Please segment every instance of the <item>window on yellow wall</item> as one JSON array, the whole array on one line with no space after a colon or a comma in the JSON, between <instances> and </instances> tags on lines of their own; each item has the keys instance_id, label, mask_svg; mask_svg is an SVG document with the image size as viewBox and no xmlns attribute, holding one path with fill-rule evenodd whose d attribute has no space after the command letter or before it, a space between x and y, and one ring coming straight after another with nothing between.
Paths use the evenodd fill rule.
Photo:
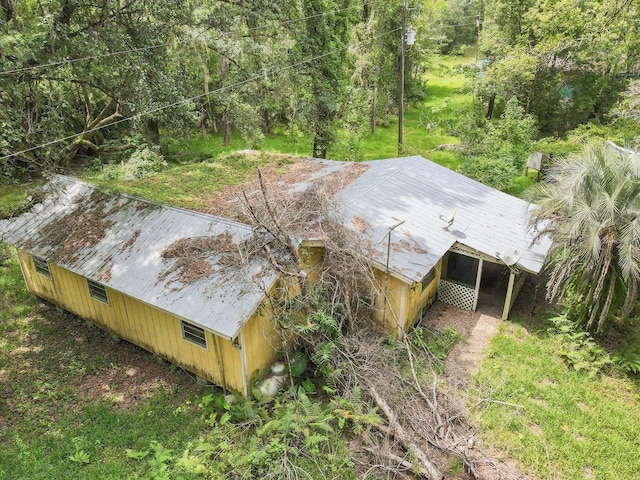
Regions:
<instances>
[{"instance_id":1,"label":"window on yellow wall","mask_svg":"<svg viewBox=\"0 0 640 480\"><path fill-rule=\"evenodd\" d=\"M422 291L424 292L434 279L435 277L435 269L432 268L423 278L421 282L422 284Z\"/></svg>"},{"instance_id":2,"label":"window on yellow wall","mask_svg":"<svg viewBox=\"0 0 640 480\"><path fill-rule=\"evenodd\" d=\"M181 321L182 335L184 340L188 341L204 348L207 348L207 343L206 334L205 330L191 323L185 321Z\"/></svg>"},{"instance_id":3,"label":"window on yellow wall","mask_svg":"<svg viewBox=\"0 0 640 480\"><path fill-rule=\"evenodd\" d=\"M109 305L109 301L106 289L106 287L96 282L87 279L87 282L90 296L93 298L98 300Z\"/></svg>"},{"instance_id":4,"label":"window on yellow wall","mask_svg":"<svg viewBox=\"0 0 640 480\"><path fill-rule=\"evenodd\" d=\"M48 262L46 260L39 257L34 256L33 259L34 264L36 272L44 276L51 278L51 274Z\"/></svg>"}]
</instances>

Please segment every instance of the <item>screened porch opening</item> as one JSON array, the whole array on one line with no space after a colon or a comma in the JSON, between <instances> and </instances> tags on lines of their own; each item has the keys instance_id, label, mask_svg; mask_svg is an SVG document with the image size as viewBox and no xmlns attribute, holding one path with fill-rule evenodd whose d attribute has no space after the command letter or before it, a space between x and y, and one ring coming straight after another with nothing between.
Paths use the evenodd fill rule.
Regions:
<instances>
[{"instance_id":1,"label":"screened porch opening","mask_svg":"<svg viewBox=\"0 0 640 480\"><path fill-rule=\"evenodd\" d=\"M443 261L442 274L438 290L438 298L445 303L453 305L466 310L475 310L476 304L476 286L479 266L480 262L479 259L454 252L448 252L445 256Z\"/></svg>"}]
</instances>

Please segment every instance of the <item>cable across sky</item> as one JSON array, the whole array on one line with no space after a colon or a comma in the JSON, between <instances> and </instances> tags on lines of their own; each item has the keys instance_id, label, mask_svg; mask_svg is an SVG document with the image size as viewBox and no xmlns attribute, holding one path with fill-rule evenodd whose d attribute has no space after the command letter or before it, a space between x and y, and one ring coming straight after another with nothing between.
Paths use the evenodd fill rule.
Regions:
<instances>
[{"instance_id":1,"label":"cable across sky","mask_svg":"<svg viewBox=\"0 0 640 480\"><path fill-rule=\"evenodd\" d=\"M167 47L176 43L182 43L193 40L193 36L176 42L168 42L141 47L100 54L68 59L42 64L1 71L0 76L5 76L23 72L81 62L106 58ZM315 18L352 9L356 7L368 6L371 2L366 3L319 13L303 17L276 22L278 26L283 26L309 19ZM230 33L241 33L244 31L248 32L262 30L275 25L262 25L243 30L239 30ZM198 38L209 29L206 29L194 36Z\"/></svg>"},{"instance_id":2,"label":"cable across sky","mask_svg":"<svg viewBox=\"0 0 640 480\"><path fill-rule=\"evenodd\" d=\"M272 70L261 72L243 80L219 88L211 91L183 99L179 101L146 110L125 118L120 119L105 125L60 138L22 150L0 157L1 161L59 143L75 139L88 133L92 133L108 127L135 120L154 113L179 106L211 95L222 91L250 83L254 81L262 79L266 75L272 75L301 66L308 63L334 54L341 51L347 50L350 46L347 46L327 52L323 54L308 58L292 64ZM400 28L396 28L379 35L373 38L381 38L400 30Z\"/></svg>"}]
</instances>

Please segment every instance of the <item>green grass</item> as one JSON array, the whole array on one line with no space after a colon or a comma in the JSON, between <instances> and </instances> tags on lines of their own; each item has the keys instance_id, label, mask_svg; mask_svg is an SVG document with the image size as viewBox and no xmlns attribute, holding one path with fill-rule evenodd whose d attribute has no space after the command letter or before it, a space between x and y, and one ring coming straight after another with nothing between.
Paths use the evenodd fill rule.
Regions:
<instances>
[{"instance_id":1,"label":"green grass","mask_svg":"<svg viewBox=\"0 0 640 480\"><path fill-rule=\"evenodd\" d=\"M105 188L122 191L161 203L187 208L200 209L207 205L207 198L210 194L221 191L225 186L238 184L245 180L250 173L255 172L256 166L269 162L276 165L287 163L286 159L276 158L266 153L254 160L241 155L232 155L214 158L204 162L174 165L158 174L134 180L115 179L107 177L100 172L90 172L84 177L92 183Z\"/></svg>"},{"instance_id":2,"label":"green grass","mask_svg":"<svg viewBox=\"0 0 640 480\"><path fill-rule=\"evenodd\" d=\"M28 196L30 191L38 185L35 183L31 182L23 184L13 183L4 183L0 182L0 218L7 216L25 200Z\"/></svg>"},{"instance_id":3,"label":"green grass","mask_svg":"<svg viewBox=\"0 0 640 480\"><path fill-rule=\"evenodd\" d=\"M524 406L524 409L495 403L487 403L488 407L478 418L483 429L483 440L515 460L538 478L582 479L587 478L609 479L640 478L640 460L638 456L638 439L640 435L640 391L637 381L612 375L592 378L586 374L569 369L557 354L560 349L559 338L529 332L522 324L506 322L491 345L489 353L477 377L478 383L488 390L483 395L490 399Z\"/></svg>"},{"instance_id":4,"label":"green grass","mask_svg":"<svg viewBox=\"0 0 640 480\"><path fill-rule=\"evenodd\" d=\"M428 99L416 105L405 105L405 143L404 154L420 154L453 169L461 160L461 154L451 151L430 151L442 143L455 144L460 141L446 132L446 124L459 114L460 110L471 109L472 98L470 93L464 91L466 81L464 75L452 73L455 66L469 63L470 59L463 57L438 57L427 76ZM222 146L222 135L197 132L191 134L190 138L168 138L165 143L169 159L175 163L194 163L213 160L222 154L249 148L247 144L235 131L232 136L230 145ZM398 123L396 117L389 125L378 127L375 133L368 133L363 136L362 149L365 160L393 158L398 156ZM295 155L308 156L312 154L312 138L310 134L303 134L295 138L282 128L276 128L273 134L266 136L264 144L259 150L266 152L276 152ZM336 161L342 158L330 157Z\"/></svg>"},{"instance_id":5,"label":"green grass","mask_svg":"<svg viewBox=\"0 0 640 480\"><path fill-rule=\"evenodd\" d=\"M125 342L115 345L106 333L74 317L35 301L25 287L17 260L14 256L0 267L0 450L0 479L25 479L148 478L144 467L126 458L126 448L144 448L153 440L161 441L169 448L183 449L198 433L202 426L199 410L195 407L204 392L185 373L171 370L169 365L157 365L150 354ZM153 369L141 370L151 364Z\"/></svg>"},{"instance_id":6,"label":"green grass","mask_svg":"<svg viewBox=\"0 0 640 480\"><path fill-rule=\"evenodd\" d=\"M222 134L203 133L195 131L189 139L183 138L167 137L165 145L168 153L167 157L175 163L194 163L213 160L221 155L235 151L249 148L246 141L242 139L237 132L233 132L230 144L224 147ZM298 139L291 138L284 129L279 128L271 135L265 136L265 141L260 150L267 152L276 152L302 156L311 154L312 148L312 139L308 135Z\"/></svg>"}]
</instances>

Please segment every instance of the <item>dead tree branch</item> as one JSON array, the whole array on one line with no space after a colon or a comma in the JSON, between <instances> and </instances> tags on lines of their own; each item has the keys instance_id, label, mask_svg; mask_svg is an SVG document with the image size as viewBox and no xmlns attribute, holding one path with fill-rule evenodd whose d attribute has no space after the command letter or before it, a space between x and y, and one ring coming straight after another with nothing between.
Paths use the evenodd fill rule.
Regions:
<instances>
[{"instance_id":1,"label":"dead tree branch","mask_svg":"<svg viewBox=\"0 0 640 480\"><path fill-rule=\"evenodd\" d=\"M399 440L407 451L416 458L420 465L419 471L424 474L429 478L433 480L441 480L445 477L435 465L417 445L403 427L399 423L394 412L384 399L380 396L374 388L370 387L368 391L378 406L384 413L393 431L394 436Z\"/></svg>"}]
</instances>

